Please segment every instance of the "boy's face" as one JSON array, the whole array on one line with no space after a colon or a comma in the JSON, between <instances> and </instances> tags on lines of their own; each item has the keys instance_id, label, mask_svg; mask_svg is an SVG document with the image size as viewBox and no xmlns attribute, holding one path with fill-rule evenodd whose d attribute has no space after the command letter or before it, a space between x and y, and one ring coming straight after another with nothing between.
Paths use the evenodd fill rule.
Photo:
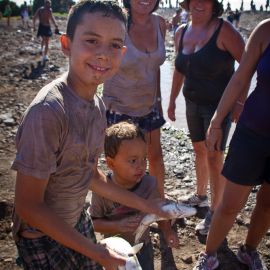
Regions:
<instances>
[{"instance_id":1,"label":"boy's face","mask_svg":"<svg viewBox=\"0 0 270 270\"><path fill-rule=\"evenodd\" d=\"M69 58L69 76L72 81L73 87L78 87L81 91L85 89L89 91L89 87L93 86L95 87L114 75L118 69L123 55L125 51L124 43L125 33L126 31L124 23L114 17L107 17L97 11L96 13L88 13L84 14L81 23L77 25L72 41L65 35L61 37L61 42L63 51Z\"/></svg>"},{"instance_id":2,"label":"boy's face","mask_svg":"<svg viewBox=\"0 0 270 270\"><path fill-rule=\"evenodd\" d=\"M113 171L114 179L118 184L125 188L131 188L137 183L138 183L145 174L146 166L146 144L140 137L135 139L122 141L117 154L114 158L107 157L106 159L109 168Z\"/></svg>"}]
</instances>

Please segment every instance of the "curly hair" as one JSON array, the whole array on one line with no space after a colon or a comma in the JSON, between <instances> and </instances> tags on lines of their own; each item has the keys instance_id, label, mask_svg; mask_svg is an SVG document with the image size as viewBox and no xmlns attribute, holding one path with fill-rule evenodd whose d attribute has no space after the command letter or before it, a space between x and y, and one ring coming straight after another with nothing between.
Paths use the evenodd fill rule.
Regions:
<instances>
[{"instance_id":1,"label":"curly hair","mask_svg":"<svg viewBox=\"0 0 270 270\"><path fill-rule=\"evenodd\" d=\"M146 142L144 135L140 128L133 124L126 121L123 121L116 124L114 124L106 129L105 138L104 148L105 156L106 157L114 158L117 154L122 141L126 140L130 140L134 139L139 138Z\"/></svg>"}]
</instances>

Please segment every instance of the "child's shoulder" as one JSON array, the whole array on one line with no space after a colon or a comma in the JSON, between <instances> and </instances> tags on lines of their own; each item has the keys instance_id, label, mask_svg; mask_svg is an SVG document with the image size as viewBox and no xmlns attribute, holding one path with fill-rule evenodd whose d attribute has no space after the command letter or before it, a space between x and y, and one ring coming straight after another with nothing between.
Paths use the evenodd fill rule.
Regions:
<instances>
[{"instance_id":1,"label":"child's shoulder","mask_svg":"<svg viewBox=\"0 0 270 270\"><path fill-rule=\"evenodd\" d=\"M56 102L58 102L62 103L62 102L64 98L64 92L66 88L67 90L67 86L64 81L63 77L61 77L54 80L43 87L41 88L32 102L31 105L37 104L41 104L45 103L47 105L51 105Z\"/></svg>"},{"instance_id":2,"label":"child's shoulder","mask_svg":"<svg viewBox=\"0 0 270 270\"><path fill-rule=\"evenodd\" d=\"M60 118L60 115L66 114L66 107L64 99L64 94L66 86L62 78L59 78L46 85L41 89L39 91L28 107L24 115L24 117L36 119L37 117L44 118L42 115L46 115L47 120L51 116L53 120L57 114Z\"/></svg>"},{"instance_id":3,"label":"child's shoulder","mask_svg":"<svg viewBox=\"0 0 270 270\"><path fill-rule=\"evenodd\" d=\"M156 177L155 177L147 174L143 176L141 180L141 185L145 186L145 185L152 189L152 188L155 189L157 185L157 181Z\"/></svg>"}]
</instances>

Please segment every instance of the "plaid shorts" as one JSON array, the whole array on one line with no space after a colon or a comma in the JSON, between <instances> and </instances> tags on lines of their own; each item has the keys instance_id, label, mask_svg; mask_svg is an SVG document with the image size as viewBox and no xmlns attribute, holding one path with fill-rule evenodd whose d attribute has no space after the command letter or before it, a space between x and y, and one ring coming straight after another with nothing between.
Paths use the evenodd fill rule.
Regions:
<instances>
[{"instance_id":1,"label":"plaid shorts","mask_svg":"<svg viewBox=\"0 0 270 270\"><path fill-rule=\"evenodd\" d=\"M131 116L124 114L116 113L118 112L108 111L106 112L107 122L108 126L118 123L122 121L126 121L131 122L138 126L143 132L150 132L156 129L158 129L162 127L165 123L166 122L164 118L161 114L157 109L153 109L150 113L145 116L139 117Z\"/></svg>"},{"instance_id":2,"label":"plaid shorts","mask_svg":"<svg viewBox=\"0 0 270 270\"><path fill-rule=\"evenodd\" d=\"M22 263L24 269L33 270L68 270L81 269L100 270L104 269L100 265L86 257L68 248L61 245L57 242L47 236L42 237L34 239L29 239L22 237L19 240L16 244L18 249L19 256ZM91 241L96 243L96 240L94 232L91 218L87 212L83 211L79 220L75 227L76 230L86 237Z\"/></svg>"}]
</instances>

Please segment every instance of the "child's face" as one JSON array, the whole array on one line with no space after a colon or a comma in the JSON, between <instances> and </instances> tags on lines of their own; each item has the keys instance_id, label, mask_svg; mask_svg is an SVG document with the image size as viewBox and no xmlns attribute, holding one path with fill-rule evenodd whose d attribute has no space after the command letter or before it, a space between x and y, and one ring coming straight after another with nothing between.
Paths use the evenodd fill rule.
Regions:
<instances>
[{"instance_id":1,"label":"child's face","mask_svg":"<svg viewBox=\"0 0 270 270\"><path fill-rule=\"evenodd\" d=\"M123 55L125 51L124 42L126 28L125 30L125 24L118 19L113 17L107 17L97 11L96 13L88 13L83 15L82 22L78 24L75 30L74 36L72 41L66 36L62 36L61 40L63 52L69 57L69 76L72 81L73 86L77 87L81 90L85 88L86 90L93 85L95 87L114 75L118 69Z\"/></svg>"},{"instance_id":2,"label":"child's face","mask_svg":"<svg viewBox=\"0 0 270 270\"><path fill-rule=\"evenodd\" d=\"M144 176L146 168L146 144L140 137L135 139L122 141L117 154L114 158L107 157L107 163L110 169L113 171L114 179L118 184L125 188L131 188L137 183L141 180L142 176Z\"/></svg>"}]
</instances>

